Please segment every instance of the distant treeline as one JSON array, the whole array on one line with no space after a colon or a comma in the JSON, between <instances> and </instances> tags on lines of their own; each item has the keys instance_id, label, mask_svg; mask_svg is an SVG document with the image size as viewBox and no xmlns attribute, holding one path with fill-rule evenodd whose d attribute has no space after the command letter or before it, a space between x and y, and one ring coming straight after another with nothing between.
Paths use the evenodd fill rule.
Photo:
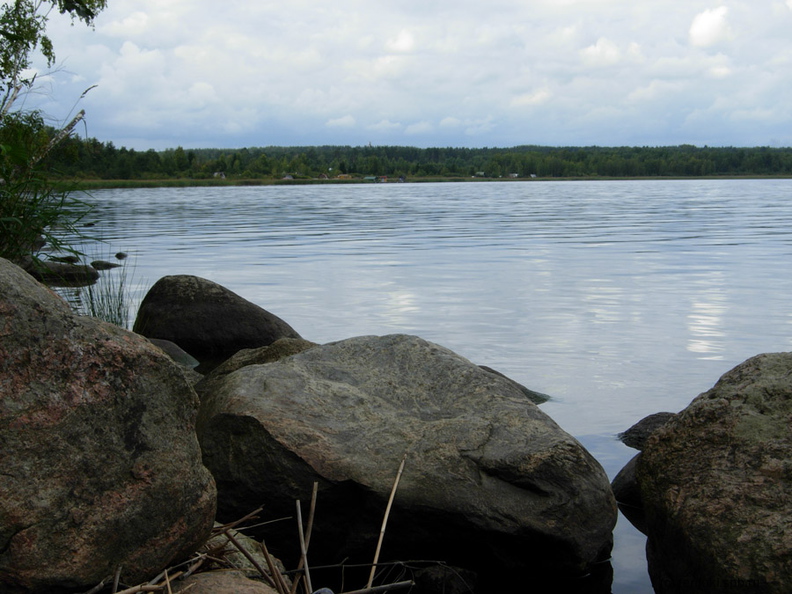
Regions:
<instances>
[{"instance_id":1,"label":"distant treeline","mask_svg":"<svg viewBox=\"0 0 792 594\"><path fill-rule=\"evenodd\" d=\"M116 147L110 142L71 137L59 144L48 157L50 170L62 177L106 180L203 179L222 177L229 179L279 179L289 176L299 179L378 176L418 178L423 177L536 177L545 178L612 177L781 176L792 176L792 148L771 148L697 147L690 145L663 147L559 147L521 146L509 148L422 148L395 146L324 146L247 148L230 150L216 149L184 149L180 147L163 151L140 151Z\"/></svg>"}]
</instances>

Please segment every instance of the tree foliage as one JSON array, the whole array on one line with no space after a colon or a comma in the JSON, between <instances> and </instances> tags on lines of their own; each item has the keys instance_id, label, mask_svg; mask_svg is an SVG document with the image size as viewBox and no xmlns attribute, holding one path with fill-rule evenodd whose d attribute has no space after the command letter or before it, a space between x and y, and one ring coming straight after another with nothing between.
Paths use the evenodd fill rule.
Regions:
<instances>
[{"instance_id":1,"label":"tree foliage","mask_svg":"<svg viewBox=\"0 0 792 594\"><path fill-rule=\"evenodd\" d=\"M96 16L106 5L106 0L17 0L0 4L0 256L22 263L27 263L42 238L54 247L68 249L53 232L57 226L61 231L71 229L84 213L80 202L72 197L69 191L54 187L45 163L48 153L62 140L69 137L75 125L84 116L82 111L61 130L45 127L41 113L14 110L18 97L35 84L35 75L28 74L35 52L40 50L50 67L55 61L54 48L45 31L51 10L57 10L90 25Z\"/></svg>"},{"instance_id":2,"label":"tree foliage","mask_svg":"<svg viewBox=\"0 0 792 594\"><path fill-rule=\"evenodd\" d=\"M75 231L75 225L86 212L86 206L65 189L54 187L46 172L39 165L38 158L42 145L46 146L50 138L39 114L8 114L0 127L0 218L0 257L25 265L34 263L33 255L44 240L55 250L73 251L54 231L56 226L61 234Z\"/></svg>"},{"instance_id":3,"label":"tree foliage","mask_svg":"<svg viewBox=\"0 0 792 594\"><path fill-rule=\"evenodd\" d=\"M55 63L55 52L51 41L46 34L46 27L51 11L55 10L91 25L100 11L106 7L106 0L15 0L1 4L0 21L0 114L0 119L10 111L19 94L33 85L36 76L26 74L32 63L34 53L39 50L45 58L49 67Z\"/></svg>"},{"instance_id":4,"label":"tree foliage","mask_svg":"<svg viewBox=\"0 0 792 594\"><path fill-rule=\"evenodd\" d=\"M92 179L128 179L211 178L221 174L228 179L280 179L287 175L296 178L334 178L339 175L426 178L514 177L525 178L536 176L542 178L753 176L792 176L792 149L759 147L752 148L675 146L669 147L557 147L523 146L507 148L423 148L396 146L363 146L263 147L234 150L177 148L163 151L136 151L89 139L70 137L62 142L51 154L50 165L64 176Z\"/></svg>"}]
</instances>

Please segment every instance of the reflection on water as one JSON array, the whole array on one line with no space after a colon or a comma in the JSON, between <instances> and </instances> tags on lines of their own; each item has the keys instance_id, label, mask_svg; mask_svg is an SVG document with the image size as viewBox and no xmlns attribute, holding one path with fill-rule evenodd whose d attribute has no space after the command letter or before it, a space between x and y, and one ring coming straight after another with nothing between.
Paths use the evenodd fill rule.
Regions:
<instances>
[{"instance_id":1,"label":"reflection on water","mask_svg":"<svg viewBox=\"0 0 792 594\"><path fill-rule=\"evenodd\" d=\"M733 366L757 353L791 349L792 333L790 258L792 254L792 181L723 181L544 182L119 190L94 192L96 228L111 248L134 254L137 278L149 285L166 274L193 274L213 280L282 317L307 338L321 343L363 334L412 333L441 344L554 398L542 408L587 446L612 478L634 453L612 437L649 413L680 410ZM621 520L616 532L614 592L636 594L649 590L640 538ZM142 299L143 288L132 299Z\"/></svg>"},{"instance_id":2,"label":"reflection on water","mask_svg":"<svg viewBox=\"0 0 792 594\"><path fill-rule=\"evenodd\" d=\"M724 326L727 309L727 301L724 295L726 288L724 284L725 275L719 271L715 271L705 280L700 283L704 287L696 300L691 302L691 310L688 316L690 338L688 344L688 350L701 355L701 358L723 360L727 336Z\"/></svg>"}]
</instances>

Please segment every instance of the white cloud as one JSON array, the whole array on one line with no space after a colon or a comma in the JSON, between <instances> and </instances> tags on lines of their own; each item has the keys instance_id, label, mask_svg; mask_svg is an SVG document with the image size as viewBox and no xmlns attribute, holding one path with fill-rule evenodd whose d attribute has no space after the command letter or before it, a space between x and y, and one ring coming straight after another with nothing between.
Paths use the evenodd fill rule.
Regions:
<instances>
[{"instance_id":1,"label":"white cloud","mask_svg":"<svg viewBox=\"0 0 792 594\"><path fill-rule=\"evenodd\" d=\"M386 46L389 51L403 53L410 52L415 47L415 41L413 35L407 30L401 30L397 37L387 42Z\"/></svg>"},{"instance_id":2,"label":"white cloud","mask_svg":"<svg viewBox=\"0 0 792 594\"><path fill-rule=\"evenodd\" d=\"M424 135L430 133L434 130L434 126L430 122L426 121L422 121L409 125L405 130L406 135Z\"/></svg>"},{"instance_id":3,"label":"white cloud","mask_svg":"<svg viewBox=\"0 0 792 594\"><path fill-rule=\"evenodd\" d=\"M220 11L211 0L112 0L92 30L53 13L48 28L64 70L48 78L40 61L34 65L50 88L28 100L31 107L41 107L56 120L65 118L84 89L99 84L84 101L92 135L118 144L134 138L135 148L182 146L247 146L262 144L366 143L374 133L379 144L502 146L525 143L568 144L695 143L698 138L739 146L758 136L772 137L778 129L792 129L792 110L782 103L792 92L792 54L787 35L792 26L792 0L763 3L735 0L718 4L694 3L686 11L670 0L643 3L624 0L544 0L528 3L498 0L486 4L462 0L450 12L447 4L408 0L397 3L364 3L357 0L337 0L331 3L228 0ZM752 119L757 129L746 134L748 114L766 114Z\"/></svg>"},{"instance_id":4,"label":"white cloud","mask_svg":"<svg viewBox=\"0 0 792 594\"><path fill-rule=\"evenodd\" d=\"M727 19L729 9L725 5L718 8L707 10L697 15L693 20L689 30L689 38L691 45L698 47L709 47L728 40L732 38L732 32Z\"/></svg>"},{"instance_id":5,"label":"white cloud","mask_svg":"<svg viewBox=\"0 0 792 594\"><path fill-rule=\"evenodd\" d=\"M519 107L520 106L534 106L544 104L552 98L552 94L548 89L544 88L531 93L522 94L515 97L511 100L511 105Z\"/></svg>"},{"instance_id":6,"label":"white cloud","mask_svg":"<svg viewBox=\"0 0 792 594\"><path fill-rule=\"evenodd\" d=\"M644 62L646 58L643 52L640 44L636 42L631 42L628 47L627 54L630 59L636 62Z\"/></svg>"},{"instance_id":7,"label":"white cloud","mask_svg":"<svg viewBox=\"0 0 792 594\"><path fill-rule=\"evenodd\" d=\"M654 101L667 100L674 95L678 93L683 89L679 82L672 82L661 80L652 80L649 84L636 89L630 93L627 98L628 102L633 103L649 102Z\"/></svg>"},{"instance_id":8,"label":"white cloud","mask_svg":"<svg viewBox=\"0 0 792 594\"><path fill-rule=\"evenodd\" d=\"M368 129L380 132L388 132L400 130L403 127L401 123L392 122L387 119L383 119L377 123L372 125L367 126Z\"/></svg>"},{"instance_id":9,"label":"white cloud","mask_svg":"<svg viewBox=\"0 0 792 594\"><path fill-rule=\"evenodd\" d=\"M719 79L728 77L732 75L732 71L730 67L726 65L721 65L719 66L714 66L709 69L708 73L711 77Z\"/></svg>"},{"instance_id":10,"label":"white cloud","mask_svg":"<svg viewBox=\"0 0 792 594\"><path fill-rule=\"evenodd\" d=\"M483 135L491 131L495 126L495 122L493 116L489 116L479 119L469 120L465 122L465 134L469 136L476 136Z\"/></svg>"},{"instance_id":11,"label":"white cloud","mask_svg":"<svg viewBox=\"0 0 792 594\"><path fill-rule=\"evenodd\" d=\"M608 66L617 63L621 58L621 52L615 43L605 38L601 38L594 44L580 51L583 62L590 66Z\"/></svg>"},{"instance_id":12,"label":"white cloud","mask_svg":"<svg viewBox=\"0 0 792 594\"><path fill-rule=\"evenodd\" d=\"M356 126L356 121L354 117L350 115L345 115L345 116L338 118L328 120L324 125L331 128L350 128Z\"/></svg>"},{"instance_id":13,"label":"white cloud","mask_svg":"<svg viewBox=\"0 0 792 594\"><path fill-rule=\"evenodd\" d=\"M457 118L453 117L444 117L439 123L440 128L457 128L463 125L463 122Z\"/></svg>"},{"instance_id":14,"label":"white cloud","mask_svg":"<svg viewBox=\"0 0 792 594\"><path fill-rule=\"evenodd\" d=\"M449 130L462 129L465 135L470 136L475 136L485 134L494 128L495 122L493 116L485 116L487 117L461 120L455 117L445 117L438 124L440 128Z\"/></svg>"},{"instance_id":15,"label":"white cloud","mask_svg":"<svg viewBox=\"0 0 792 594\"><path fill-rule=\"evenodd\" d=\"M204 107L218 102L218 98L215 89L211 84L204 82L196 82L190 86L188 93L188 97L191 107Z\"/></svg>"},{"instance_id":16,"label":"white cloud","mask_svg":"<svg viewBox=\"0 0 792 594\"><path fill-rule=\"evenodd\" d=\"M134 37L142 35L146 30L149 24L149 18L147 14L139 10L120 20L111 22L103 27L102 31L108 35L113 37L122 38Z\"/></svg>"}]
</instances>

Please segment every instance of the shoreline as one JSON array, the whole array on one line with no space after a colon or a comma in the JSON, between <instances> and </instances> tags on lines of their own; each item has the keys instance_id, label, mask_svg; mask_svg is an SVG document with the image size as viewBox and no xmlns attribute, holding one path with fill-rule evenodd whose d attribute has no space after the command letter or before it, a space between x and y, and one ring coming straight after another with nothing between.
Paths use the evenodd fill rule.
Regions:
<instances>
[{"instance_id":1,"label":"shoreline","mask_svg":"<svg viewBox=\"0 0 792 594\"><path fill-rule=\"evenodd\" d=\"M472 177L438 177L432 176L411 178L403 182L392 181L378 182L363 177L350 179L321 179L315 178L293 179L259 179L255 178L223 179L210 178L204 179L191 178L135 179L88 179L75 181L53 180L54 185L67 188L72 191L80 191L100 189L115 189L201 187L269 186L318 185L344 185L416 183L467 183L498 182L513 183L532 182L620 181L730 180L790 180L792 176L782 175L750 175L740 176L728 175L720 176L650 176L618 177L597 176L577 177L526 177L514 178Z\"/></svg>"}]
</instances>

